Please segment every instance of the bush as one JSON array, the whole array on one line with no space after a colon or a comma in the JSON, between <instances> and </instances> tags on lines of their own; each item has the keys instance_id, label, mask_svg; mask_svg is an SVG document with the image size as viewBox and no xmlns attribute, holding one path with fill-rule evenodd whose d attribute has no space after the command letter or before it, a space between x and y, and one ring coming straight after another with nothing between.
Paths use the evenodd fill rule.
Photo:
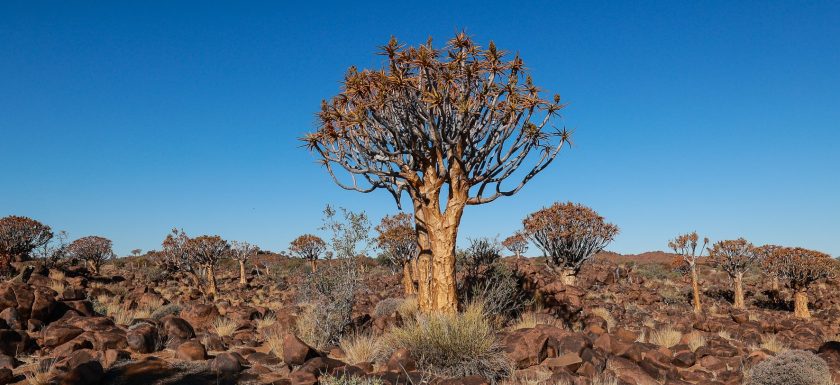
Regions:
<instances>
[{"instance_id":1,"label":"bush","mask_svg":"<svg viewBox=\"0 0 840 385\"><path fill-rule=\"evenodd\" d=\"M355 301L355 295L361 286L359 275L355 260L351 258L345 258L330 264L326 264L315 273L310 273L301 293L301 300L305 308L295 324L300 338L309 345L321 349L339 342L340 337L352 326L352 312Z\"/></svg>"},{"instance_id":2,"label":"bush","mask_svg":"<svg viewBox=\"0 0 840 385\"><path fill-rule=\"evenodd\" d=\"M374 309L374 316L378 318L387 317L397 312L404 301L404 299L400 298L385 298L377 303Z\"/></svg>"},{"instance_id":3,"label":"bush","mask_svg":"<svg viewBox=\"0 0 840 385\"><path fill-rule=\"evenodd\" d=\"M324 375L319 378L319 383L323 385L384 385L385 383L380 379L376 377L366 377L351 375L342 375L337 377L330 375Z\"/></svg>"},{"instance_id":4,"label":"bush","mask_svg":"<svg viewBox=\"0 0 840 385\"><path fill-rule=\"evenodd\" d=\"M789 350L761 362L754 366L748 375L747 384L752 385L831 385L832 381L828 366L825 361L811 352L800 350Z\"/></svg>"},{"instance_id":5,"label":"bush","mask_svg":"<svg viewBox=\"0 0 840 385\"><path fill-rule=\"evenodd\" d=\"M526 292L522 288L521 277L515 272L501 263L496 263L491 266L473 282L470 293L462 293L460 297L467 303L482 302L486 314L500 321L517 317L525 307L531 304L531 300Z\"/></svg>"},{"instance_id":6,"label":"bush","mask_svg":"<svg viewBox=\"0 0 840 385\"><path fill-rule=\"evenodd\" d=\"M442 376L457 377L473 375L480 375L493 381L506 377L512 372L512 365L496 338L496 332L480 304L471 304L461 314L438 313L426 315L419 315L413 319L407 320L403 326L394 328L383 337L383 357L400 348L406 348L417 361L418 368Z\"/></svg>"}]
</instances>

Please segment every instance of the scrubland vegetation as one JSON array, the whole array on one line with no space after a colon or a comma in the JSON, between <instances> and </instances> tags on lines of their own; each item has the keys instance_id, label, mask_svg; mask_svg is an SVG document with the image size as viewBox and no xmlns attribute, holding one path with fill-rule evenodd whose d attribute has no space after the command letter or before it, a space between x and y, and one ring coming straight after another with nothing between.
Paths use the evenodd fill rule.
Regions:
<instances>
[{"instance_id":1,"label":"scrubland vegetation","mask_svg":"<svg viewBox=\"0 0 840 385\"><path fill-rule=\"evenodd\" d=\"M286 251L268 251L241 240L227 240L218 235L193 235L175 227L161 241L160 248L117 259L108 238L87 235L67 243L68 235L27 217L9 216L0 221L0 384L206 384L762 384L827 384L840 378L840 303L839 262L818 250L770 245L756 247L745 239L712 241L693 232L662 241L673 253L624 256L604 251L620 229L584 203L555 202L523 217L521 228L499 241L498 234L458 242L458 229L465 207L513 196L556 158L572 137L570 131L550 129L552 120L565 107L558 96L543 97L519 55L512 57L491 43L483 49L462 33L437 49L430 43L408 48L393 38L381 50L388 63L384 71L349 69L340 94L323 103L317 129L302 139L342 187L363 192L382 189L391 193L400 209L404 195L409 197L408 211L383 217L375 226L366 213L326 207L320 229L301 229Z\"/></svg>"}]
</instances>

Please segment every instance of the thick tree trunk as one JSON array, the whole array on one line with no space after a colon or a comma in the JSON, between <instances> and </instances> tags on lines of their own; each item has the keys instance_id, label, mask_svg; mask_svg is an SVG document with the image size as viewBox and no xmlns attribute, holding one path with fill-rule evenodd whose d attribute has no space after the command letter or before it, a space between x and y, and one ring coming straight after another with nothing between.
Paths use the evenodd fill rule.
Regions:
<instances>
[{"instance_id":1,"label":"thick tree trunk","mask_svg":"<svg viewBox=\"0 0 840 385\"><path fill-rule=\"evenodd\" d=\"M772 290L777 291L780 289L779 284L779 280L778 276L774 275L773 278L772 283L772 287L771 285Z\"/></svg>"},{"instance_id":2,"label":"thick tree trunk","mask_svg":"<svg viewBox=\"0 0 840 385\"><path fill-rule=\"evenodd\" d=\"M91 271L93 275L98 275L99 273L99 267L97 264L92 261L88 261Z\"/></svg>"},{"instance_id":3,"label":"thick tree trunk","mask_svg":"<svg viewBox=\"0 0 840 385\"><path fill-rule=\"evenodd\" d=\"M206 269L207 273L207 277L209 285L209 289L208 293L213 295L215 297L218 291L216 279L215 274L215 269L213 265L208 265Z\"/></svg>"},{"instance_id":4,"label":"thick tree trunk","mask_svg":"<svg viewBox=\"0 0 840 385\"><path fill-rule=\"evenodd\" d=\"M244 285L246 284L245 271L245 261L243 260L239 260L240 280L240 285Z\"/></svg>"},{"instance_id":5,"label":"thick tree trunk","mask_svg":"<svg viewBox=\"0 0 840 385\"><path fill-rule=\"evenodd\" d=\"M745 306L743 287L743 273L736 273L735 277L733 278L734 282L734 296L733 307L737 309L743 309Z\"/></svg>"},{"instance_id":6,"label":"thick tree trunk","mask_svg":"<svg viewBox=\"0 0 840 385\"><path fill-rule=\"evenodd\" d=\"M310 267L312 272L315 272L317 269L317 260L315 259L311 259L309 260L310 264Z\"/></svg>"},{"instance_id":7,"label":"thick tree trunk","mask_svg":"<svg viewBox=\"0 0 840 385\"><path fill-rule=\"evenodd\" d=\"M450 203L444 213L440 212L437 205L433 204L427 206L415 203L415 218L418 241L419 253L417 260L415 273L418 281L417 294L420 310L424 312L457 312L457 298L455 278L455 251L458 227L463 213L464 205L455 205Z\"/></svg>"},{"instance_id":8,"label":"thick tree trunk","mask_svg":"<svg viewBox=\"0 0 840 385\"><path fill-rule=\"evenodd\" d=\"M402 268L403 274L403 278L404 294L407 296L414 295L416 292L412 275L411 268L411 261L405 261Z\"/></svg>"},{"instance_id":9,"label":"thick tree trunk","mask_svg":"<svg viewBox=\"0 0 840 385\"><path fill-rule=\"evenodd\" d=\"M700 301L700 293L697 270L695 265L691 265L691 280L693 295L693 300L694 312L698 314L702 312L702 309Z\"/></svg>"},{"instance_id":10,"label":"thick tree trunk","mask_svg":"<svg viewBox=\"0 0 840 385\"><path fill-rule=\"evenodd\" d=\"M794 294L794 316L798 318L810 318L810 313L808 307L808 301L807 292L803 289L797 290Z\"/></svg>"}]
</instances>

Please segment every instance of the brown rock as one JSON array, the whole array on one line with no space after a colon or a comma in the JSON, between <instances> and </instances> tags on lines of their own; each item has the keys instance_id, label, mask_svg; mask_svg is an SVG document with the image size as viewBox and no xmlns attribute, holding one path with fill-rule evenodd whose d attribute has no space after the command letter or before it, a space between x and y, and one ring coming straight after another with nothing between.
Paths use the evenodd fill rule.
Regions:
<instances>
[{"instance_id":1,"label":"brown rock","mask_svg":"<svg viewBox=\"0 0 840 385\"><path fill-rule=\"evenodd\" d=\"M583 364L582 358L576 353L567 353L561 356L553 358L548 358L542 363L550 369L554 370L559 369L565 369L573 373Z\"/></svg>"},{"instance_id":2,"label":"brown rock","mask_svg":"<svg viewBox=\"0 0 840 385\"><path fill-rule=\"evenodd\" d=\"M0 319L2 319L10 329L14 329L19 330L24 329L24 320L17 309L13 307L9 307L0 312Z\"/></svg>"},{"instance_id":3,"label":"brown rock","mask_svg":"<svg viewBox=\"0 0 840 385\"><path fill-rule=\"evenodd\" d=\"M181 318L175 317L165 317L163 324L163 329L168 337L174 339L186 340L195 337L195 332L190 323Z\"/></svg>"},{"instance_id":4,"label":"brown rock","mask_svg":"<svg viewBox=\"0 0 840 385\"><path fill-rule=\"evenodd\" d=\"M205 360L207 357L206 348L198 341L194 340L190 340L183 343L179 345L176 351L176 355L179 359L189 361Z\"/></svg>"},{"instance_id":5,"label":"brown rock","mask_svg":"<svg viewBox=\"0 0 840 385\"><path fill-rule=\"evenodd\" d=\"M416 370L416 362L411 356L409 351L404 348L400 348L395 351L390 357L387 363L387 369L391 371L401 372L404 371L411 371Z\"/></svg>"},{"instance_id":6,"label":"brown rock","mask_svg":"<svg viewBox=\"0 0 840 385\"><path fill-rule=\"evenodd\" d=\"M283 345L284 345L283 360L286 363L290 365L302 365L310 359L318 356L317 351L306 344L293 334L285 334Z\"/></svg>"},{"instance_id":7,"label":"brown rock","mask_svg":"<svg viewBox=\"0 0 840 385\"><path fill-rule=\"evenodd\" d=\"M29 336L24 331L6 330L0 330L0 353L12 356L28 353L32 351L32 345Z\"/></svg>"},{"instance_id":8,"label":"brown rock","mask_svg":"<svg viewBox=\"0 0 840 385\"><path fill-rule=\"evenodd\" d=\"M144 323L133 326L126 335L126 338L128 346L132 351L140 353L151 353L157 350L158 332L156 326Z\"/></svg>"},{"instance_id":9,"label":"brown rock","mask_svg":"<svg viewBox=\"0 0 840 385\"><path fill-rule=\"evenodd\" d=\"M101 364L97 361L88 361L72 369L63 376L59 382L59 385L96 385L100 384L104 373L104 370Z\"/></svg>"},{"instance_id":10,"label":"brown rock","mask_svg":"<svg viewBox=\"0 0 840 385\"><path fill-rule=\"evenodd\" d=\"M12 370L11 370L7 368L0 368L0 385L4 385L12 383L14 380L14 376Z\"/></svg>"},{"instance_id":11,"label":"brown rock","mask_svg":"<svg viewBox=\"0 0 840 385\"><path fill-rule=\"evenodd\" d=\"M221 373L240 373L243 369L243 362L247 363L248 362L237 353L233 352L225 352L217 355L211 362L210 367L214 372Z\"/></svg>"},{"instance_id":12,"label":"brown rock","mask_svg":"<svg viewBox=\"0 0 840 385\"><path fill-rule=\"evenodd\" d=\"M83 329L68 325L64 325L55 323L52 323L43 330L43 345L47 347L53 347L58 346L67 342L79 335L83 333Z\"/></svg>"}]
</instances>

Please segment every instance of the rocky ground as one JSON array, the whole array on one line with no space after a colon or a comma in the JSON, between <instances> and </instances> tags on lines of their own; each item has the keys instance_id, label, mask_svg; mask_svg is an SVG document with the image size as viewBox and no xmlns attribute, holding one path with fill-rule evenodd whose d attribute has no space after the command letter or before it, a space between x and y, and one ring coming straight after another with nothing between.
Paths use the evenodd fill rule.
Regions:
<instances>
[{"instance_id":1,"label":"rocky ground","mask_svg":"<svg viewBox=\"0 0 840 385\"><path fill-rule=\"evenodd\" d=\"M305 264L275 256L262 256L255 268L249 268L247 285L239 285L238 267L230 264L218 272L219 293L213 301L204 300L200 291L186 284L187 280L164 277L142 258L124 259L105 266L99 276L88 276L75 268L47 269L39 266L27 280L19 278L0 283L0 384L316 384L326 374L348 373L392 384L483 384L489 381L481 377L445 378L420 369L410 351L400 350L367 363L336 346L311 347L297 337L294 326L304 310L296 302ZM755 273L746 277L747 310L731 309L731 290L726 274L702 266L704 314L693 314L687 281L666 266L667 256L648 255L643 258L604 255L584 269L575 286L563 285L539 259L507 259L503 261L521 277L522 289L534 300L517 318L498 322L498 341L515 370L503 381L510 384L742 384L746 372L755 364L786 349L806 349L818 354L831 368L835 381L840 380L840 292L837 282L818 283L809 294L813 317L807 321L791 317L789 292L771 290L771 281ZM386 311L385 300L395 309L404 304L399 275L369 259L364 265L364 290L359 291L353 312L355 332L378 336L404 321L400 311Z\"/></svg>"}]
</instances>

